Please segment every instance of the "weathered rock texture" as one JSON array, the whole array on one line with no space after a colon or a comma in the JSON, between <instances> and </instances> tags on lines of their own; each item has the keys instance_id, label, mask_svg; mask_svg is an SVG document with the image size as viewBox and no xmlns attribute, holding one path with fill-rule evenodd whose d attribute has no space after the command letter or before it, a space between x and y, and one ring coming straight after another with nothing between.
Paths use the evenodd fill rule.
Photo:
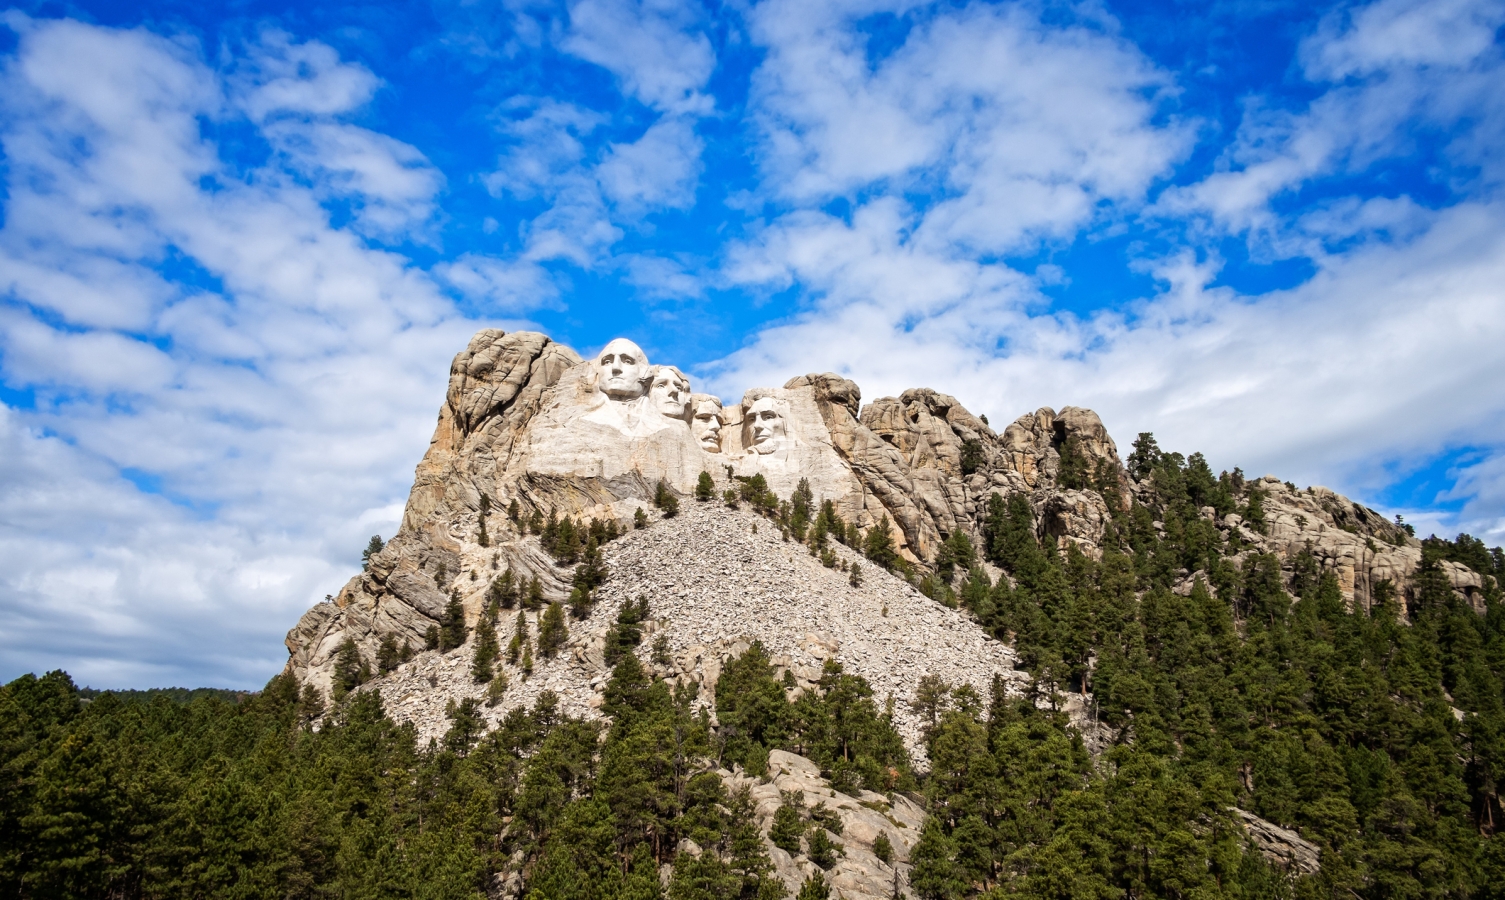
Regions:
<instances>
[{"instance_id":1,"label":"weathered rock texture","mask_svg":"<svg viewBox=\"0 0 1505 900\"><path fill-rule=\"evenodd\" d=\"M640 654L659 677L700 685L700 703L714 708L714 686L725 661L760 640L781 672L788 669L802 687L817 681L826 659L833 659L872 684L880 704L893 697L896 726L913 752L923 758L918 722L908 705L922 676L935 675L954 685L970 684L985 697L996 675L1011 683L1024 675L1015 671L1013 650L983 633L965 614L938 605L902 580L862 562L864 587L852 588L847 571L826 568L800 544L783 540L776 526L746 510L731 510L719 503L686 502L679 517L657 520L606 545L604 558L612 574L590 616L570 622L571 634L564 650L553 659L537 659L532 676L525 678L516 666L504 666L510 685L501 702L485 712L493 723L514 706L531 705L544 689L558 694L562 712L595 717L609 672L603 657L603 639L623 603L643 595L651 601L651 618ZM443 713L449 698L482 697L487 686L474 684L469 675L473 643L447 654L426 653L373 684L393 718L415 723L421 740L442 735L449 725ZM491 573L489 552L475 546L460 563L487 571L488 578L459 581L469 608L479 609ZM654 664L647 649L661 637L667 639L669 661ZM512 639L516 614L506 616L499 631L503 645ZM861 559L846 547L835 548L844 564ZM537 637L537 613L526 613L530 637Z\"/></svg>"},{"instance_id":2,"label":"weathered rock texture","mask_svg":"<svg viewBox=\"0 0 1505 900\"><path fill-rule=\"evenodd\" d=\"M843 518L866 528L888 517L903 555L922 571L934 561L940 541L960 530L980 546L989 495L1024 494L1034 510L1041 538L1097 556L1111 512L1148 487L1127 478L1116 445L1095 413L1082 408L1038 409L996 432L952 397L922 388L862 405L859 386L832 373L797 376L780 388L757 388L721 410L719 438L692 429L694 409L715 409L699 394L692 409L657 394L602 388L606 355L590 360L540 334L487 329L455 358L431 445L419 464L400 531L333 600L312 608L288 634L289 672L327 692L339 646L348 638L370 663L384 635L419 648L455 589L474 624L489 580L505 568L541 582L546 599L564 599L571 574L500 514L515 500L526 517L535 511L630 523L661 480L686 500L687 514L611 544L606 558L614 573L595 614L576 629L568 652L516 687L519 698L547 686L564 696L567 709L588 710L603 672L594 646L623 597L647 594L676 655L670 675L711 684L724 656L757 637L801 678L832 654L896 699L906 734L904 703L919 675L929 672L986 689L993 672L1011 672L1011 656L960 613L944 609L875 569L860 590L780 539L772 525L753 537L751 514L699 507L687 498L702 470L728 488L727 475L762 475L782 498L807 478L817 498L833 500ZM1225 533L1237 531L1252 550L1291 558L1305 548L1336 574L1349 602L1368 607L1381 580L1406 593L1420 561L1420 545L1376 513L1320 487L1297 491L1268 476L1257 484L1265 494L1267 527L1261 535L1232 515L1216 523ZM394 710L436 734L445 697L477 692L455 657L425 658L382 681ZM1061 486L1063 454L1070 451L1096 488ZM1478 602L1482 584L1468 568L1448 565L1459 593ZM479 544L481 497L491 501L488 547ZM641 372L663 371L642 358Z\"/></svg>"}]
</instances>

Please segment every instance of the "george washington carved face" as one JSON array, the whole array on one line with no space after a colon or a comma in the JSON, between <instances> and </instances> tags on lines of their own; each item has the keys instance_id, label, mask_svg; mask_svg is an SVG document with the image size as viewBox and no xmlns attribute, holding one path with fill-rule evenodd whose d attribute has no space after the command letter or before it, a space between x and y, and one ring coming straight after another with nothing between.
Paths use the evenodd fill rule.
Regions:
<instances>
[{"instance_id":1,"label":"george washington carved face","mask_svg":"<svg viewBox=\"0 0 1505 900\"><path fill-rule=\"evenodd\" d=\"M779 406L773 398L765 397L755 401L746 414L744 427L749 438L749 445L752 452L762 455L770 454L780 449L787 441L787 425L785 417Z\"/></svg>"},{"instance_id":2,"label":"george washington carved face","mask_svg":"<svg viewBox=\"0 0 1505 900\"><path fill-rule=\"evenodd\" d=\"M693 436L705 451L715 453L720 453L722 421L721 422L722 404L717 398L700 395L694 404L694 411L691 426Z\"/></svg>"},{"instance_id":3,"label":"george washington carved face","mask_svg":"<svg viewBox=\"0 0 1505 900\"><path fill-rule=\"evenodd\" d=\"M666 417L683 420L688 418L690 398L690 387L688 378L674 366L654 366L649 394L654 407Z\"/></svg>"},{"instance_id":4,"label":"george washington carved face","mask_svg":"<svg viewBox=\"0 0 1505 900\"><path fill-rule=\"evenodd\" d=\"M626 401L640 398L647 392L650 369L646 355L634 342L624 338L617 338L608 343L597 358L597 389L613 400Z\"/></svg>"}]
</instances>

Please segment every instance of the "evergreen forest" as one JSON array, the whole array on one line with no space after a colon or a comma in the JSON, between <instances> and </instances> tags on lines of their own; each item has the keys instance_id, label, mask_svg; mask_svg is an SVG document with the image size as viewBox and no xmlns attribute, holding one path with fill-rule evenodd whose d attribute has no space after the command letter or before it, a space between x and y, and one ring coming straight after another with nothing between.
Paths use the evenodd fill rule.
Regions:
<instances>
[{"instance_id":1,"label":"evergreen forest","mask_svg":"<svg viewBox=\"0 0 1505 900\"><path fill-rule=\"evenodd\" d=\"M1422 566L1409 592L1381 584L1369 609L1346 605L1336 579L1307 552L1285 561L1250 551L1199 513L1208 506L1262 528L1261 494L1238 473L1214 475L1201 456L1163 452L1144 434L1129 459L1132 501L1065 449L1060 479L1103 490L1112 515L1100 560L1042 541L1027 497L991 497L981 545L951 534L933 572L919 573L896 554L886 520L863 534L803 490L782 501L757 483L697 500L749 505L835 566L828 540L845 542L943 604L964 607L996 638L1014 643L1031 677L1025 695L926 681L911 706L925 720L926 765L911 760L892 723L892 700L830 662L814 689L798 690L757 644L726 664L715 686L715 724L691 687L650 678L636 642L652 598L624 607L600 722L570 718L547 693L485 734L474 700L451 706L448 734L428 744L384 713L378 693L352 689L331 704L280 675L259 692L80 690L64 672L24 676L0 688L0 898L521 898L540 900L776 900L791 895L776 877L746 790L730 790L718 769L762 775L775 748L810 757L836 790L910 796L929 816L895 886L925 900L1032 898L1505 898L1505 842L1498 836L1505 765L1505 557L1469 536L1422 541ZM772 842L828 871L844 840L815 810L779 810ZM1321 850L1319 872L1284 871L1252 848L1236 809L1297 832ZM1486 577L1483 615L1453 591L1440 563L1459 562ZM592 567L598 536L587 534L580 543L582 605L605 572ZM798 890L797 900L833 900L838 894L817 874ZM1103 747L1093 754L1070 716L1088 716Z\"/></svg>"}]
</instances>

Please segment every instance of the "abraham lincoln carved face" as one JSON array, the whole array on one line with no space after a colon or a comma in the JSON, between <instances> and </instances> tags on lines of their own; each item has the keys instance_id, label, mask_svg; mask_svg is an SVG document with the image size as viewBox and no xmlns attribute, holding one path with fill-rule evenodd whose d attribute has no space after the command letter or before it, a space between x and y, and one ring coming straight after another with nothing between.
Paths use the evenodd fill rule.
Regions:
<instances>
[{"instance_id":1,"label":"abraham lincoln carved face","mask_svg":"<svg viewBox=\"0 0 1505 900\"><path fill-rule=\"evenodd\" d=\"M747 412L744 426L749 439L750 449L755 453L762 455L773 453L783 447L787 439L787 425L785 417L779 406L773 398L765 397L755 401Z\"/></svg>"}]
</instances>

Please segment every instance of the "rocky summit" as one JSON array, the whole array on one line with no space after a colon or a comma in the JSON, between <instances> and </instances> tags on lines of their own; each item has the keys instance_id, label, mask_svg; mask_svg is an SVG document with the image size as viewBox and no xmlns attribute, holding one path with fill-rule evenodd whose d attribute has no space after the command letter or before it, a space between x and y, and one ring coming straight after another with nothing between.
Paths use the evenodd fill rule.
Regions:
<instances>
[{"instance_id":1,"label":"rocky summit","mask_svg":"<svg viewBox=\"0 0 1505 900\"><path fill-rule=\"evenodd\" d=\"M862 404L859 386L832 373L795 376L779 388L754 388L734 404L694 391L689 378L673 365L656 365L633 343L618 338L590 360L540 334L487 329L455 357L431 446L419 464L400 530L334 598L309 610L288 634L288 671L301 682L329 692L339 651L349 641L374 670L383 641L417 650L440 624L451 595L460 597L469 627L480 621L493 581L508 570L519 584L535 580L543 602L568 600L576 563L558 559L526 525L539 519L609 522L626 536L605 547L608 577L588 618L571 626L567 653L540 664L536 678L513 678L517 704L545 684L582 710L590 707L605 670L601 644L620 603L643 594L653 608L646 628L667 638L671 656L661 674L709 687L720 661L758 639L795 678L808 681L827 657L862 674L893 700L901 723L919 677L928 673L986 688L994 675L1012 678L1011 650L960 613L918 593L917 577L934 571L946 540L958 532L981 546L990 496L1026 496L1041 540L1095 557L1113 506L1123 506L1149 485L1132 477L1096 413L1076 407L1030 411L998 432L947 395L921 388ZM1336 575L1346 602L1368 608L1381 581L1405 592L1421 561L1420 544L1377 513L1321 487L1298 490L1268 475L1259 481L1266 524L1257 530L1236 514L1202 513L1222 535L1236 534L1249 553L1272 553L1287 561L1305 549ZM905 579L869 566L859 586L846 573L856 554L833 540L836 570L749 509L729 510L721 498L757 475L771 495L786 501L803 481L817 505L829 500L838 519L865 533L887 521ZM443 659L418 659L376 686L399 701L394 708L429 730L438 727L446 701L469 690L461 677L445 681L442 672L463 666L460 648ZM1443 563L1455 590L1482 605L1481 577L1462 565ZM671 520L653 503L661 482L686 512ZM714 502L690 502L702 472L714 481ZM416 665L447 687L404 687ZM1179 591L1188 591L1200 572L1182 571Z\"/></svg>"},{"instance_id":2,"label":"rocky summit","mask_svg":"<svg viewBox=\"0 0 1505 900\"><path fill-rule=\"evenodd\" d=\"M387 715L412 726L421 744L449 741L464 720L480 734L534 718L605 719L625 653L709 728L718 728L718 682L738 661L755 657L790 699L824 695L843 676L856 676L918 772L929 767L938 712L954 702L964 731L981 698L1065 711L1080 754L1135 740L1122 658L1102 680L1119 713L1100 722L1096 650L1069 664L1043 649L1040 612L1000 612L1035 552L1058 574L1086 559L1110 571L1108 555L1140 544L1186 549L1141 555L1165 599L1224 605L1205 628L1256 596L1309 595L1319 579L1335 607L1352 612L1390 609L1403 625L1424 577L1434 607L1437 590L1484 614L1496 584L1470 566L1431 556L1405 527L1324 488L1227 473L1215 480L1203 462L1162 454L1144 434L1127 460L1094 412L1071 406L1027 412L999 431L946 395L923 387L863 404L859 386L833 373L800 375L731 402L703 393L674 365L653 364L635 343L617 338L590 360L538 333L484 330L455 358L430 449L419 464L399 532L384 544L374 538L364 567L336 596L308 611L288 635L287 675L323 710L323 697L375 691ZM848 900L918 895L907 884L926 815L919 795L875 793L784 748L710 768L755 823L778 879L791 894L823 877ZM1230 819L1249 846L1286 873L1316 874L1322 850L1296 831L1235 806ZM1215 504L1154 518L1183 475L1219 486ZM777 834L790 808L841 836L830 852ZM520 897L529 869L518 859L498 871L491 894ZM1067 649L1097 626L1083 618L1055 643ZM1035 579L1030 609L1043 610L1052 589ZM707 853L686 837L675 859ZM1246 794L1256 790L1253 767L1238 774ZM1029 552L1011 558L1019 526Z\"/></svg>"}]
</instances>

